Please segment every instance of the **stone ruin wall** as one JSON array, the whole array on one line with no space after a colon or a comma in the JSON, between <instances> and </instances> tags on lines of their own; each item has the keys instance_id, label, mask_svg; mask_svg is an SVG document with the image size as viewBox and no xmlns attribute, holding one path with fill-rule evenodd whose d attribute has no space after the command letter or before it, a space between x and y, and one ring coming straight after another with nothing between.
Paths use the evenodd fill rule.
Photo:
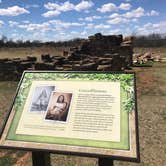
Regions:
<instances>
[{"instance_id":1,"label":"stone ruin wall","mask_svg":"<svg viewBox=\"0 0 166 166\"><path fill-rule=\"evenodd\" d=\"M24 59L18 58L10 59L6 58L4 59L0 59L0 81L9 80L19 80L24 70L41 70L64 71L120 71L131 68L133 60L132 61L133 50L132 41L132 37L125 38L121 35L116 35L104 36L99 33L91 36L86 40L78 47L69 48L71 49L68 52L66 51L63 52L63 56L50 56L49 54L45 55L41 55L41 62L38 62L36 56L29 56Z\"/></svg>"}]
</instances>

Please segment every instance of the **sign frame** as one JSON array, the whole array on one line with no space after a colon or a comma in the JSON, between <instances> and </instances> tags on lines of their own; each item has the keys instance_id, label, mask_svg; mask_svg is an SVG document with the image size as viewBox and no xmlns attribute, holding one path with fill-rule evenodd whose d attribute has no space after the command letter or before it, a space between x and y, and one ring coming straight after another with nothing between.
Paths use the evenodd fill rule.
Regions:
<instances>
[{"instance_id":1,"label":"sign frame","mask_svg":"<svg viewBox=\"0 0 166 166\"><path fill-rule=\"evenodd\" d=\"M17 88L16 93L10 108L7 114L3 125L0 134L1 138L0 139L0 148L3 149L13 149L17 150L34 151L46 152L59 154L72 155L82 156L91 157L105 158L109 158L113 160L118 160L134 162L140 162L140 157L139 140L138 121L137 101L136 84L136 76L135 72L128 72L110 71L106 72L88 71L24 71L24 73L23 73L20 81ZM21 85L23 81L24 77L26 73L59 73L66 74L70 73L89 74L133 74L134 76L134 94L135 108L134 112L135 116L135 141L135 146L134 144L135 149L135 153L136 153L135 157L131 157L131 156L128 157L120 155L113 154L115 155L107 154L99 154L86 151L78 151L79 147L80 146L76 146L76 148L74 151L70 150L71 145L63 145L69 147L68 150L61 149L62 145L57 149L43 148L40 147L41 144L44 144L42 143L33 143L37 145L36 146L30 147L25 146L23 143L23 141L19 141L24 145L21 146L5 145L5 139L3 139L3 137L5 138L6 137L6 133L4 133L7 129L7 132L9 128L12 123L12 120L10 121L11 116L13 119L14 115L10 115L13 113L13 107ZM9 127L5 126L9 123ZM91 148L92 147L88 147L89 151ZM77 148L77 152L76 150Z\"/></svg>"}]
</instances>

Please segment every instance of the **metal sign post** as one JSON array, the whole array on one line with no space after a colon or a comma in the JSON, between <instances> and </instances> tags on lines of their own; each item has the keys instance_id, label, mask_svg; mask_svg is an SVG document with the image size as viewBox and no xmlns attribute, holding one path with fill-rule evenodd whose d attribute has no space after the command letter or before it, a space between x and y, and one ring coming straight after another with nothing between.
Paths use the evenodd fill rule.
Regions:
<instances>
[{"instance_id":1,"label":"metal sign post","mask_svg":"<svg viewBox=\"0 0 166 166\"><path fill-rule=\"evenodd\" d=\"M51 166L50 155L50 153L46 152L34 151L36 152L32 152L32 160L33 166Z\"/></svg>"},{"instance_id":2,"label":"metal sign post","mask_svg":"<svg viewBox=\"0 0 166 166\"><path fill-rule=\"evenodd\" d=\"M113 165L113 160L112 159L104 158L99 158L98 161L98 166L113 166L114 164Z\"/></svg>"},{"instance_id":3,"label":"metal sign post","mask_svg":"<svg viewBox=\"0 0 166 166\"><path fill-rule=\"evenodd\" d=\"M36 152L32 152L32 160L33 166L51 166L50 153L46 152L42 152L34 151ZM99 157L98 160L98 166L113 166L114 164L113 165L113 161L112 159Z\"/></svg>"}]
</instances>

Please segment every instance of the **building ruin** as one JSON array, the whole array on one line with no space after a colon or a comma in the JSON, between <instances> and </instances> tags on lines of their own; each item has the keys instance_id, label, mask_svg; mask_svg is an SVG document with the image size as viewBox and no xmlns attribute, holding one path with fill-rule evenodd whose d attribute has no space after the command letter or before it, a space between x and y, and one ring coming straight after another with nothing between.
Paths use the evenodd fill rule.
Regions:
<instances>
[{"instance_id":1,"label":"building ruin","mask_svg":"<svg viewBox=\"0 0 166 166\"><path fill-rule=\"evenodd\" d=\"M83 41L79 47L73 47L68 50L70 51L64 51L62 56L52 56L48 54L46 55L41 55L41 62L38 62L36 56L29 56L23 59L21 58L7 59L9 58L0 59L0 81L5 80L19 80L21 75L24 70L41 70L64 71L122 71L131 68L133 61L132 56L133 54L132 37L125 38L121 35L111 35L105 36L99 33L98 33L93 36L89 36L88 39Z\"/></svg>"}]
</instances>

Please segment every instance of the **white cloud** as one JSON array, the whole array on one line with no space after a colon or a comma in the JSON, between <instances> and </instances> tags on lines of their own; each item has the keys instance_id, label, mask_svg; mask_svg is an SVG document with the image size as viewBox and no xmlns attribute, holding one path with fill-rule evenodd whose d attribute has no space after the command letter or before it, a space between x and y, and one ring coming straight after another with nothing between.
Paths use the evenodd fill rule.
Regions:
<instances>
[{"instance_id":1,"label":"white cloud","mask_svg":"<svg viewBox=\"0 0 166 166\"><path fill-rule=\"evenodd\" d=\"M155 31L151 29L148 29L144 27L139 27L137 30L138 34L143 35L147 35L158 31L158 29L155 29Z\"/></svg>"},{"instance_id":2,"label":"white cloud","mask_svg":"<svg viewBox=\"0 0 166 166\"><path fill-rule=\"evenodd\" d=\"M49 10L53 10L61 12L60 11L66 12L65 11L73 10L74 9L74 5L68 1L65 2L61 4L48 2L47 4L44 4L44 7Z\"/></svg>"},{"instance_id":3,"label":"white cloud","mask_svg":"<svg viewBox=\"0 0 166 166\"><path fill-rule=\"evenodd\" d=\"M83 21L85 19L83 18L78 18L79 21Z\"/></svg>"},{"instance_id":4,"label":"white cloud","mask_svg":"<svg viewBox=\"0 0 166 166\"><path fill-rule=\"evenodd\" d=\"M161 21L161 22L153 24L152 27L156 28L166 28L166 21ZM166 30L166 29L165 29L165 30Z\"/></svg>"},{"instance_id":5,"label":"white cloud","mask_svg":"<svg viewBox=\"0 0 166 166\"><path fill-rule=\"evenodd\" d=\"M158 16L159 14L160 13L154 10L152 10L146 14L149 16Z\"/></svg>"},{"instance_id":6,"label":"white cloud","mask_svg":"<svg viewBox=\"0 0 166 166\"><path fill-rule=\"evenodd\" d=\"M49 10L56 10L61 6L58 4L49 2L46 4L44 4L44 7Z\"/></svg>"},{"instance_id":7,"label":"white cloud","mask_svg":"<svg viewBox=\"0 0 166 166\"><path fill-rule=\"evenodd\" d=\"M139 21L138 20L137 18L134 18L130 21L135 22Z\"/></svg>"},{"instance_id":8,"label":"white cloud","mask_svg":"<svg viewBox=\"0 0 166 166\"><path fill-rule=\"evenodd\" d=\"M141 7L139 7L123 14L115 13L114 13L109 16L108 17L108 18L112 18L112 19L116 18L116 20L124 18L129 19L127 20L132 21L135 22L139 20L137 19L143 16L156 16L160 14L156 11L155 10L151 10L151 11L146 13L144 9Z\"/></svg>"},{"instance_id":9,"label":"white cloud","mask_svg":"<svg viewBox=\"0 0 166 166\"><path fill-rule=\"evenodd\" d=\"M59 20L49 20L49 21L41 23L31 23L28 21L27 21L20 23L12 21L9 21L9 26L24 29L29 32L35 32L39 31L45 33L43 32L53 31L51 32L56 31L61 31L62 29L66 29L72 27L80 27L85 25L85 23L71 22L67 22Z\"/></svg>"},{"instance_id":10,"label":"white cloud","mask_svg":"<svg viewBox=\"0 0 166 166\"><path fill-rule=\"evenodd\" d=\"M74 26L75 27L79 27L85 25L84 23L70 22L66 22L59 20L50 20L49 23L53 25L55 28L59 29L64 28L68 28Z\"/></svg>"},{"instance_id":11,"label":"white cloud","mask_svg":"<svg viewBox=\"0 0 166 166\"><path fill-rule=\"evenodd\" d=\"M4 8L0 8L0 16L17 16L22 14L26 14L31 13L29 11L24 8L17 6L11 6L13 7Z\"/></svg>"},{"instance_id":12,"label":"white cloud","mask_svg":"<svg viewBox=\"0 0 166 166\"><path fill-rule=\"evenodd\" d=\"M80 35L86 37L88 34L86 30L85 30L81 32Z\"/></svg>"},{"instance_id":13,"label":"white cloud","mask_svg":"<svg viewBox=\"0 0 166 166\"><path fill-rule=\"evenodd\" d=\"M95 15L93 16L86 17L84 18L79 18L80 21L84 21L83 20L91 22L94 20L103 18L101 16L97 16Z\"/></svg>"},{"instance_id":14,"label":"white cloud","mask_svg":"<svg viewBox=\"0 0 166 166\"><path fill-rule=\"evenodd\" d=\"M75 10L78 11L86 10L90 8L94 5L92 1L84 1L84 0L75 6Z\"/></svg>"},{"instance_id":15,"label":"white cloud","mask_svg":"<svg viewBox=\"0 0 166 166\"><path fill-rule=\"evenodd\" d=\"M112 27L110 25L102 24L97 24L99 25L95 25L94 28L97 29L108 29Z\"/></svg>"},{"instance_id":16,"label":"white cloud","mask_svg":"<svg viewBox=\"0 0 166 166\"><path fill-rule=\"evenodd\" d=\"M103 5L102 4L101 8L99 8L96 10L102 13L111 12L117 10L117 6L113 3L108 3Z\"/></svg>"},{"instance_id":17,"label":"white cloud","mask_svg":"<svg viewBox=\"0 0 166 166\"><path fill-rule=\"evenodd\" d=\"M68 26L75 26L79 27L84 25L84 23L71 22L67 23L70 25Z\"/></svg>"},{"instance_id":18,"label":"white cloud","mask_svg":"<svg viewBox=\"0 0 166 166\"><path fill-rule=\"evenodd\" d=\"M141 17L145 15L145 11L142 7L138 7L138 8L128 12L122 15L125 17L128 18L137 18Z\"/></svg>"},{"instance_id":19,"label":"white cloud","mask_svg":"<svg viewBox=\"0 0 166 166\"><path fill-rule=\"evenodd\" d=\"M90 24L86 24L88 25L84 28L86 29L90 29L94 28L94 24L92 23L88 23Z\"/></svg>"},{"instance_id":20,"label":"white cloud","mask_svg":"<svg viewBox=\"0 0 166 166\"><path fill-rule=\"evenodd\" d=\"M71 34L76 35L80 34L79 33L78 31L71 31ZM66 34L62 32L64 35Z\"/></svg>"},{"instance_id":21,"label":"white cloud","mask_svg":"<svg viewBox=\"0 0 166 166\"><path fill-rule=\"evenodd\" d=\"M61 32L58 34L62 35L66 35L66 33L65 32ZM72 30L71 34L73 32Z\"/></svg>"},{"instance_id":22,"label":"white cloud","mask_svg":"<svg viewBox=\"0 0 166 166\"><path fill-rule=\"evenodd\" d=\"M113 18L120 17L120 14L116 13L114 13L110 15L109 18Z\"/></svg>"},{"instance_id":23,"label":"white cloud","mask_svg":"<svg viewBox=\"0 0 166 166\"><path fill-rule=\"evenodd\" d=\"M111 27L111 25L101 23L101 24L94 25L93 23L90 23L86 25L85 28L86 29L102 29L100 30L105 29L110 29Z\"/></svg>"},{"instance_id":24,"label":"white cloud","mask_svg":"<svg viewBox=\"0 0 166 166\"><path fill-rule=\"evenodd\" d=\"M37 4L30 4L25 6L27 8L37 8L41 7Z\"/></svg>"},{"instance_id":25,"label":"white cloud","mask_svg":"<svg viewBox=\"0 0 166 166\"><path fill-rule=\"evenodd\" d=\"M87 13L90 13L90 10L86 10L83 12Z\"/></svg>"},{"instance_id":26,"label":"white cloud","mask_svg":"<svg viewBox=\"0 0 166 166\"><path fill-rule=\"evenodd\" d=\"M49 23L45 22L40 24L33 23L21 25L18 25L19 28L23 28L27 30L28 31L36 31L40 30L41 32L45 32L50 30L50 26Z\"/></svg>"},{"instance_id":27,"label":"white cloud","mask_svg":"<svg viewBox=\"0 0 166 166\"><path fill-rule=\"evenodd\" d=\"M149 13L146 13L144 9L141 7L136 8L138 9L134 9L128 12L124 13L125 14L114 13L107 17L110 18L111 18L111 19L107 21L110 24L122 24L130 22L136 22L139 20L137 19L143 16L151 16L158 15L158 12L157 12L153 10Z\"/></svg>"},{"instance_id":28,"label":"white cloud","mask_svg":"<svg viewBox=\"0 0 166 166\"><path fill-rule=\"evenodd\" d=\"M151 16L158 15L159 13L153 10L150 12L149 13L145 12L145 10L141 7L139 7L123 14L115 13L114 13L107 17L107 18L111 19L107 21L107 23L112 24L124 24L130 22L137 22L138 20L138 18L145 16Z\"/></svg>"},{"instance_id":29,"label":"white cloud","mask_svg":"<svg viewBox=\"0 0 166 166\"><path fill-rule=\"evenodd\" d=\"M19 23L14 21L10 21L8 22L10 27L13 27L18 25Z\"/></svg>"},{"instance_id":30,"label":"white cloud","mask_svg":"<svg viewBox=\"0 0 166 166\"><path fill-rule=\"evenodd\" d=\"M137 7L139 8L130 11L122 15L123 17L130 18L138 18L144 16L158 16L159 14L160 13L154 10L150 10L152 11L146 13L144 9L141 7Z\"/></svg>"},{"instance_id":31,"label":"white cloud","mask_svg":"<svg viewBox=\"0 0 166 166\"><path fill-rule=\"evenodd\" d=\"M91 17L87 17L86 16L85 21L89 21L92 22L93 20L93 18Z\"/></svg>"},{"instance_id":32,"label":"white cloud","mask_svg":"<svg viewBox=\"0 0 166 166\"><path fill-rule=\"evenodd\" d=\"M114 18L110 20L106 21L110 24L121 24L128 23L130 21L128 19L121 17L118 17Z\"/></svg>"},{"instance_id":33,"label":"white cloud","mask_svg":"<svg viewBox=\"0 0 166 166\"><path fill-rule=\"evenodd\" d=\"M25 20L21 22L24 22L22 23L28 24L31 22L27 20Z\"/></svg>"},{"instance_id":34,"label":"white cloud","mask_svg":"<svg viewBox=\"0 0 166 166\"><path fill-rule=\"evenodd\" d=\"M126 3L121 3L119 7L119 9L126 10L130 10L132 6L130 5L132 4Z\"/></svg>"},{"instance_id":35,"label":"white cloud","mask_svg":"<svg viewBox=\"0 0 166 166\"><path fill-rule=\"evenodd\" d=\"M101 7L96 10L102 13L111 12L119 10L128 10L132 7L131 4L127 3L121 3L118 7L116 4L112 3L108 3L101 6Z\"/></svg>"},{"instance_id":36,"label":"white cloud","mask_svg":"<svg viewBox=\"0 0 166 166\"><path fill-rule=\"evenodd\" d=\"M146 34L145 35L153 33L166 33L166 27L165 29L166 25L166 21L162 21L158 23L150 23L152 22L147 23L142 26L137 26L136 29L137 30L139 34L144 34L142 35Z\"/></svg>"},{"instance_id":37,"label":"white cloud","mask_svg":"<svg viewBox=\"0 0 166 166\"><path fill-rule=\"evenodd\" d=\"M101 19L101 16L92 16L94 20L95 19Z\"/></svg>"},{"instance_id":38,"label":"white cloud","mask_svg":"<svg viewBox=\"0 0 166 166\"><path fill-rule=\"evenodd\" d=\"M16 42L16 41L21 39L22 40L21 38L23 37L19 35L21 34L14 32L16 33L13 33L11 34L12 40Z\"/></svg>"},{"instance_id":39,"label":"white cloud","mask_svg":"<svg viewBox=\"0 0 166 166\"><path fill-rule=\"evenodd\" d=\"M113 29L115 30L111 30L110 29L109 34L118 34L122 31L119 29Z\"/></svg>"},{"instance_id":40,"label":"white cloud","mask_svg":"<svg viewBox=\"0 0 166 166\"><path fill-rule=\"evenodd\" d=\"M166 22L164 22L160 23L150 24L152 25L147 28L161 28L166 27ZM147 27L146 24L145 27Z\"/></svg>"},{"instance_id":41,"label":"white cloud","mask_svg":"<svg viewBox=\"0 0 166 166\"><path fill-rule=\"evenodd\" d=\"M162 22L151 24L153 23L148 23L143 26L145 28L166 28L166 21L160 21Z\"/></svg>"},{"instance_id":42,"label":"white cloud","mask_svg":"<svg viewBox=\"0 0 166 166\"><path fill-rule=\"evenodd\" d=\"M46 4L44 4L44 7L50 11L46 11L48 12L42 14L42 16L46 17L57 16L63 12L65 12L73 10L77 11L81 12L79 11L83 11L87 12L89 8L90 8L94 5L92 1L88 1L82 0L81 2L76 5L73 5L75 4L68 2L70 1L67 1L63 3L53 3L49 2Z\"/></svg>"},{"instance_id":43,"label":"white cloud","mask_svg":"<svg viewBox=\"0 0 166 166\"><path fill-rule=\"evenodd\" d=\"M61 12L57 10L55 10L51 11L53 10L49 11L45 13L42 14L43 17L48 17L57 16L61 14Z\"/></svg>"},{"instance_id":44,"label":"white cloud","mask_svg":"<svg viewBox=\"0 0 166 166\"><path fill-rule=\"evenodd\" d=\"M1 19L0 21L0 26L1 28L4 24L4 23Z\"/></svg>"},{"instance_id":45,"label":"white cloud","mask_svg":"<svg viewBox=\"0 0 166 166\"><path fill-rule=\"evenodd\" d=\"M36 31L45 32L49 30L51 30L50 24L48 22L44 22L40 24L35 23L31 23L28 21L24 22L24 24L22 23L17 22L13 21L9 21L9 26L11 27L15 27L19 28L24 29L27 31Z\"/></svg>"},{"instance_id":46,"label":"white cloud","mask_svg":"<svg viewBox=\"0 0 166 166\"><path fill-rule=\"evenodd\" d=\"M151 23L146 23L143 27L145 28L152 27L154 25Z\"/></svg>"}]
</instances>

